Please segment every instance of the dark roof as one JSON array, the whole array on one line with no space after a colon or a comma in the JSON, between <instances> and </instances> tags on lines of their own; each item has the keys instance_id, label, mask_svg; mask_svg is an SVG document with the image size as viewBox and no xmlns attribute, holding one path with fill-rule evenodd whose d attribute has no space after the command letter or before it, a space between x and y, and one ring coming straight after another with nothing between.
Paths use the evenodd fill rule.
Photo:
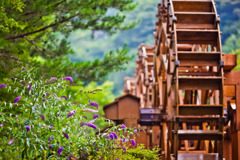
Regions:
<instances>
[{"instance_id":1,"label":"dark roof","mask_svg":"<svg viewBox=\"0 0 240 160\"><path fill-rule=\"evenodd\" d=\"M128 93L128 94L123 95L118 97L112 102L103 106L103 109L105 109L110 106L116 103L120 100L126 97L130 97L138 101L140 101L140 98L131 94Z\"/></svg>"},{"instance_id":2,"label":"dark roof","mask_svg":"<svg viewBox=\"0 0 240 160\"><path fill-rule=\"evenodd\" d=\"M140 101L140 98L129 93L124 95L123 95L115 99L116 100L114 101L119 100L128 96L129 96L137 100L138 101Z\"/></svg>"},{"instance_id":3,"label":"dark roof","mask_svg":"<svg viewBox=\"0 0 240 160\"><path fill-rule=\"evenodd\" d=\"M113 105L113 104L118 102L118 100L116 100L112 102L103 106L103 110L104 109L112 105Z\"/></svg>"}]
</instances>

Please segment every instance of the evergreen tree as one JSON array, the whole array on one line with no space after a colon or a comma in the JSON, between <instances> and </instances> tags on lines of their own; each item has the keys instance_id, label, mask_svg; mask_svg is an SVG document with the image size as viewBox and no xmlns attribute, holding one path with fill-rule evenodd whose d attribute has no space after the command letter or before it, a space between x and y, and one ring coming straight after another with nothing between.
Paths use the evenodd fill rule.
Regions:
<instances>
[{"instance_id":1,"label":"evergreen tree","mask_svg":"<svg viewBox=\"0 0 240 160\"><path fill-rule=\"evenodd\" d=\"M124 24L125 16L122 12L132 10L137 5L131 0L48 0L1 0L0 5L0 19L1 23L0 28L0 44L0 55L1 59L0 64L0 72L2 78L7 77L9 72L15 67L14 64L21 64L40 67L42 72L50 73L54 76L63 73L67 74L74 77L79 78L84 81L95 80L101 79L109 73L113 71L117 71L124 68L124 64L132 58L127 55L128 51L125 46L114 54L112 51L106 54L102 60L92 59L91 61L74 63L69 62L67 56L73 52L67 39L70 33L77 30L91 30L93 33L100 30L111 34L119 30L125 30L131 28L135 25L135 22Z\"/></svg>"}]
</instances>

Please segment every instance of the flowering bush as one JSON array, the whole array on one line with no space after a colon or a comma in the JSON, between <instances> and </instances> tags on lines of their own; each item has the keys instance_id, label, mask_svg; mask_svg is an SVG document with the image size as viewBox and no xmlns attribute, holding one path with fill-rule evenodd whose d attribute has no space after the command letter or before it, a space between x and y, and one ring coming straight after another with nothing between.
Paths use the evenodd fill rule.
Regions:
<instances>
[{"instance_id":1,"label":"flowering bush","mask_svg":"<svg viewBox=\"0 0 240 160\"><path fill-rule=\"evenodd\" d=\"M98 125L100 121L105 121L104 117L98 114L98 103L92 101L80 102L73 98L77 93L71 91L73 80L71 77L56 78L57 77L47 78L42 77L38 80L34 79L34 74L37 70L29 71L25 69L20 71L16 70L15 75L6 81L6 83L0 85L0 90L13 93L10 97L8 101L0 102L0 159L49 159L53 158L58 159L92 159L113 158L123 156L135 157L125 152L129 145L135 146L135 142L133 138L124 137L123 135L129 135L133 134L132 129L127 128L123 125L118 126L114 126L104 133L95 135L95 131L101 131ZM93 94L100 90L93 90ZM126 145L128 140L130 144Z\"/></svg>"}]
</instances>

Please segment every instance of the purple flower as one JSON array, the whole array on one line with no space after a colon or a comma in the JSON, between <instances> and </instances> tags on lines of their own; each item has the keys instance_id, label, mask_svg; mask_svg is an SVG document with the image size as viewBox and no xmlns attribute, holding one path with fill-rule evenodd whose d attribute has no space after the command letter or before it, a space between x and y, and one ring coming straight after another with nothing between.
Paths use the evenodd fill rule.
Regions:
<instances>
[{"instance_id":1,"label":"purple flower","mask_svg":"<svg viewBox=\"0 0 240 160\"><path fill-rule=\"evenodd\" d=\"M8 144L9 145L10 145L14 142L15 138L14 138L10 140Z\"/></svg>"},{"instance_id":2,"label":"purple flower","mask_svg":"<svg viewBox=\"0 0 240 160\"><path fill-rule=\"evenodd\" d=\"M49 127L50 131L55 127L51 126Z\"/></svg>"},{"instance_id":3,"label":"purple flower","mask_svg":"<svg viewBox=\"0 0 240 160\"><path fill-rule=\"evenodd\" d=\"M26 126L27 133L28 132L29 132L31 128L29 127L31 126Z\"/></svg>"},{"instance_id":4,"label":"purple flower","mask_svg":"<svg viewBox=\"0 0 240 160\"><path fill-rule=\"evenodd\" d=\"M14 103L17 103L22 97L21 96L16 98L15 97Z\"/></svg>"},{"instance_id":5,"label":"purple flower","mask_svg":"<svg viewBox=\"0 0 240 160\"><path fill-rule=\"evenodd\" d=\"M43 93L43 97L51 95L48 93L44 94Z\"/></svg>"},{"instance_id":6,"label":"purple flower","mask_svg":"<svg viewBox=\"0 0 240 160\"><path fill-rule=\"evenodd\" d=\"M26 68L24 66L21 71L22 72L26 70Z\"/></svg>"},{"instance_id":7,"label":"purple flower","mask_svg":"<svg viewBox=\"0 0 240 160\"><path fill-rule=\"evenodd\" d=\"M94 124L88 123L84 124L87 125L89 127L94 128L92 129L97 129L97 128Z\"/></svg>"},{"instance_id":8,"label":"purple flower","mask_svg":"<svg viewBox=\"0 0 240 160\"><path fill-rule=\"evenodd\" d=\"M15 115L16 119L18 116L19 115Z\"/></svg>"},{"instance_id":9,"label":"purple flower","mask_svg":"<svg viewBox=\"0 0 240 160\"><path fill-rule=\"evenodd\" d=\"M110 139L110 137L106 135L104 137L108 139Z\"/></svg>"},{"instance_id":10,"label":"purple flower","mask_svg":"<svg viewBox=\"0 0 240 160\"><path fill-rule=\"evenodd\" d=\"M4 123L2 123L1 125L0 123L0 127L3 127Z\"/></svg>"},{"instance_id":11,"label":"purple flower","mask_svg":"<svg viewBox=\"0 0 240 160\"><path fill-rule=\"evenodd\" d=\"M80 127L82 127L88 123L85 122L81 122Z\"/></svg>"},{"instance_id":12,"label":"purple flower","mask_svg":"<svg viewBox=\"0 0 240 160\"><path fill-rule=\"evenodd\" d=\"M48 138L49 143L51 140L52 142L53 135L51 135L50 138Z\"/></svg>"},{"instance_id":13,"label":"purple flower","mask_svg":"<svg viewBox=\"0 0 240 160\"><path fill-rule=\"evenodd\" d=\"M122 129L125 129L127 127L123 124L121 125Z\"/></svg>"},{"instance_id":14,"label":"purple flower","mask_svg":"<svg viewBox=\"0 0 240 160\"><path fill-rule=\"evenodd\" d=\"M30 91L32 87L32 85L29 85L28 91Z\"/></svg>"},{"instance_id":15,"label":"purple flower","mask_svg":"<svg viewBox=\"0 0 240 160\"><path fill-rule=\"evenodd\" d=\"M69 99L65 96L62 96L60 97L66 100Z\"/></svg>"},{"instance_id":16,"label":"purple flower","mask_svg":"<svg viewBox=\"0 0 240 160\"><path fill-rule=\"evenodd\" d=\"M125 136L122 140L124 143L126 139L125 140Z\"/></svg>"},{"instance_id":17,"label":"purple flower","mask_svg":"<svg viewBox=\"0 0 240 160\"><path fill-rule=\"evenodd\" d=\"M70 160L75 157L72 156L74 155L71 155L67 158Z\"/></svg>"},{"instance_id":18,"label":"purple flower","mask_svg":"<svg viewBox=\"0 0 240 160\"><path fill-rule=\"evenodd\" d=\"M137 133L137 129L136 130L135 128L134 133Z\"/></svg>"},{"instance_id":19,"label":"purple flower","mask_svg":"<svg viewBox=\"0 0 240 160\"><path fill-rule=\"evenodd\" d=\"M96 113L99 111L95 110L92 109L87 108L82 110L88 112Z\"/></svg>"},{"instance_id":20,"label":"purple flower","mask_svg":"<svg viewBox=\"0 0 240 160\"><path fill-rule=\"evenodd\" d=\"M61 146L58 150L58 158L61 154L61 152L62 152L64 148L62 147Z\"/></svg>"},{"instance_id":21,"label":"purple flower","mask_svg":"<svg viewBox=\"0 0 240 160\"><path fill-rule=\"evenodd\" d=\"M42 114L40 114L40 118L41 117L44 122L45 120L45 116Z\"/></svg>"},{"instance_id":22,"label":"purple flower","mask_svg":"<svg viewBox=\"0 0 240 160\"><path fill-rule=\"evenodd\" d=\"M0 88L5 87L6 87L6 84L2 84L1 83Z\"/></svg>"},{"instance_id":23,"label":"purple flower","mask_svg":"<svg viewBox=\"0 0 240 160\"><path fill-rule=\"evenodd\" d=\"M87 117L85 116L81 116L84 118L87 120Z\"/></svg>"},{"instance_id":24,"label":"purple flower","mask_svg":"<svg viewBox=\"0 0 240 160\"><path fill-rule=\"evenodd\" d=\"M47 100L48 99L43 99L43 102Z\"/></svg>"},{"instance_id":25,"label":"purple flower","mask_svg":"<svg viewBox=\"0 0 240 160\"><path fill-rule=\"evenodd\" d=\"M73 79L70 77L65 77L62 79L68 81L73 82Z\"/></svg>"},{"instance_id":26,"label":"purple flower","mask_svg":"<svg viewBox=\"0 0 240 160\"><path fill-rule=\"evenodd\" d=\"M117 158L116 158L116 160L121 160Z\"/></svg>"},{"instance_id":27,"label":"purple flower","mask_svg":"<svg viewBox=\"0 0 240 160\"><path fill-rule=\"evenodd\" d=\"M126 153L126 147L124 146L122 146L122 148Z\"/></svg>"},{"instance_id":28,"label":"purple flower","mask_svg":"<svg viewBox=\"0 0 240 160\"><path fill-rule=\"evenodd\" d=\"M74 115L76 111L74 110L72 111L70 111L67 116L67 118L68 118Z\"/></svg>"},{"instance_id":29,"label":"purple flower","mask_svg":"<svg viewBox=\"0 0 240 160\"><path fill-rule=\"evenodd\" d=\"M90 105L96 107L98 110L98 104L95 102L91 102L91 100L89 100Z\"/></svg>"},{"instance_id":30,"label":"purple flower","mask_svg":"<svg viewBox=\"0 0 240 160\"><path fill-rule=\"evenodd\" d=\"M117 134L115 132L111 132L111 133L114 137L116 140L118 138Z\"/></svg>"},{"instance_id":31,"label":"purple flower","mask_svg":"<svg viewBox=\"0 0 240 160\"><path fill-rule=\"evenodd\" d=\"M64 132L64 136L68 139L69 139L69 135L65 133Z\"/></svg>"},{"instance_id":32,"label":"purple flower","mask_svg":"<svg viewBox=\"0 0 240 160\"><path fill-rule=\"evenodd\" d=\"M93 117L93 119L95 119L99 117L99 114L94 114Z\"/></svg>"},{"instance_id":33,"label":"purple flower","mask_svg":"<svg viewBox=\"0 0 240 160\"><path fill-rule=\"evenodd\" d=\"M58 79L55 77L53 77L49 80L52 81L56 81Z\"/></svg>"},{"instance_id":34,"label":"purple flower","mask_svg":"<svg viewBox=\"0 0 240 160\"><path fill-rule=\"evenodd\" d=\"M136 143L134 139L131 139L130 141L134 147L136 144Z\"/></svg>"},{"instance_id":35,"label":"purple flower","mask_svg":"<svg viewBox=\"0 0 240 160\"><path fill-rule=\"evenodd\" d=\"M52 149L52 145L49 145L49 149Z\"/></svg>"},{"instance_id":36,"label":"purple flower","mask_svg":"<svg viewBox=\"0 0 240 160\"><path fill-rule=\"evenodd\" d=\"M114 135L112 134L109 135L109 136L111 139L112 141L114 139Z\"/></svg>"}]
</instances>

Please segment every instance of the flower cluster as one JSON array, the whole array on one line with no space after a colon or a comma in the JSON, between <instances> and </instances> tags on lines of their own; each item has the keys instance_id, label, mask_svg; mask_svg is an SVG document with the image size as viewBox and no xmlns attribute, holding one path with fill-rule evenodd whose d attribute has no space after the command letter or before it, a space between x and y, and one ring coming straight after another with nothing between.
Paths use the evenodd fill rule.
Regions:
<instances>
[{"instance_id":1,"label":"flower cluster","mask_svg":"<svg viewBox=\"0 0 240 160\"><path fill-rule=\"evenodd\" d=\"M99 114L94 114L93 117L93 119L99 118Z\"/></svg>"},{"instance_id":2,"label":"flower cluster","mask_svg":"<svg viewBox=\"0 0 240 160\"><path fill-rule=\"evenodd\" d=\"M14 102L15 104L23 97L20 96L16 98L15 98Z\"/></svg>"},{"instance_id":3,"label":"flower cluster","mask_svg":"<svg viewBox=\"0 0 240 160\"><path fill-rule=\"evenodd\" d=\"M95 102L91 102L91 100L89 100L90 105L96 107L98 110L98 104Z\"/></svg>"},{"instance_id":4,"label":"flower cluster","mask_svg":"<svg viewBox=\"0 0 240 160\"><path fill-rule=\"evenodd\" d=\"M31 128L29 127L31 126L26 126L27 133L28 132L29 132Z\"/></svg>"},{"instance_id":5,"label":"flower cluster","mask_svg":"<svg viewBox=\"0 0 240 160\"><path fill-rule=\"evenodd\" d=\"M76 110L72 110L74 111L70 111L67 116L67 118L71 117L72 116L76 113Z\"/></svg>"},{"instance_id":6,"label":"flower cluster","mask_svg":"<svg viewBox=\"0 0 240 160\"><path fill-rule=\"evenodd\" d=\"M134 139L131 139L130 141L134 147L136 144L136 143Z\"/></svg>"},{"instance_id":7,"label":"flower cluster","mask_svg":"<svg viewBox=\"0 0 240 160\"><path fill-rule=\"evenodd\" d=\"M72 77L65 77L62 79L68 81L73 82L73 81Z\"/></svg>"},{"instance_id":8,"label":"flower cluster","mask_svg":"<svg viewBox=\"0 0 240 160\"><path fill-rule=\"evenodd\" d=\"M10 135L11 139L8 140L8 147L14 148L17 145L23 142L30 146L30 147L35 145L33 139L38 133L41 144L44 148L44 151L40 148L36 148L43 156L47 151L46 155L57 156L61 159L69 159L80 158L73 148L77 139L77 143L83 141L85 137L92 138L92 133L97 130L96 122L101 121L98 119L100 116L98 109L99 107L98 103L89 100L87 105L79 104L80 108L74 106L77 102L71 103L71 94L56 87L60 85L64 88L63 81L59 83L57 77L52 77L51 79L46 80L46 87L49 93L46 92L42 86L45 82L37 83L33 81L25 82L24 91L27 94L19 94L19 96L14 99L13 103L18 105L20 101L21 103L20 107L28 106L26 108L27 113L25 117L19 113L14 113L12 118L23 124L21 130L24 131L21 138L17 132ZM122 135L123 134L122 130L127 130L126 126L124 124L114 129L110 129L107 133L103 133L103 135L107 134L107 138L103 141L101 133L92 139L86 139L85 144L87 141L90 145L91 151L101 151L101 147L104 147L113 149L120 148L120 152L126 151L126 140L131 142L134 147L136 145L134 139L129 140ZM88 159L89 150L83 151L79 154L85 159ZM6 129L8 125L6 120L0 123L0 129ZM73 82L72 77L64 77L62 80ZM5 84L1 84L0 89L8 86ZM124 146L118 146L120 141ZM105 143L104 141L108 141L110 143ZM34 150L33 148L29 148L29 150ZM30 98L34 98L32 102ZM21 115L17 118L17 114ZM24 117L24 121L20 120Z\"/></svg>"},{"instance_id":9,"label":"flower cluster","mask_svg":"<svg viewBox=\"0 0 240 160\"><path fill-rule=\"evenodd\" d=\"M2 84L1 83L0 88L5 87L6 87L6 84Z\"/></svg>"},{"instance_id":10,"label":"flower cluster","mask_svg":"<svg viewBox=\"0 0 240 160\"><path fill-rule=\"evenodd\" d=\"M61 96L62 99L68 100L69 99L65 96Z\"/></svg>"}]
</instances>

